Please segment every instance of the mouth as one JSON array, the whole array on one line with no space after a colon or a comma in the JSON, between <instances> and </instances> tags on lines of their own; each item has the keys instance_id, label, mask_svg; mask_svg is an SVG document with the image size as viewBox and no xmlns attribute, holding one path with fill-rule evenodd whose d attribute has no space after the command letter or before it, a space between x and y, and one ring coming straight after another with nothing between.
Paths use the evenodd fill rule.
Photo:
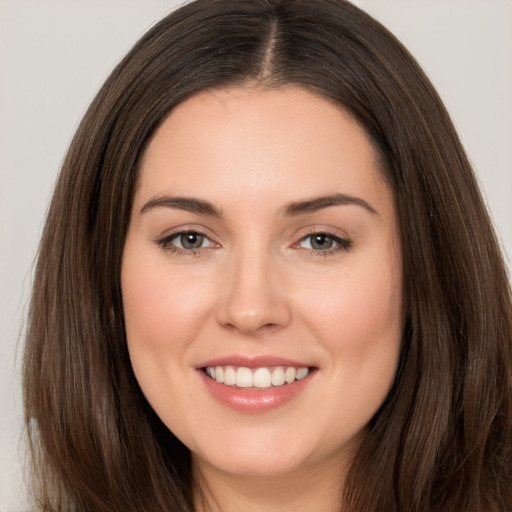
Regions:
<instances>
[{"instance_id":1,"label":"mouth","mask_svg":"<svg viewBox=\"0 0 512 512\"><path fill-rule=\"evenodd\" d=\"M202 367L202 371L211 379L218 383L235 388L244 389L261 389L276 388L288 385L305 378L316 369L314 367L300 366L264 366L251 368L249 367L229 365L219 365Z\"/></svg>"},{"instance_id":2,"label":"mouth","mask_svg":"<svg viewBox=\"0 0 512 512\"><path fill-rule=\"evenodd\" d=\"M239 356L232 356L205 362L196 368L203 383L211 396L218 402L240 413L263 413L274 409L294 400L305 392L316 379L319 368L295 361L271 356L244 357Z\"/></svg>"}]
</instances>

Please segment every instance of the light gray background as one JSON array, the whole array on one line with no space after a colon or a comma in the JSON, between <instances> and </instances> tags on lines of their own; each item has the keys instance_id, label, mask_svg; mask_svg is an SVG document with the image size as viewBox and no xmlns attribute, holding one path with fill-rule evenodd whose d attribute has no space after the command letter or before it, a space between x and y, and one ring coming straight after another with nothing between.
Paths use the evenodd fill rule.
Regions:
<instances>
[{"instance_id":1,"label":"light gray background","mask_svg":"<svg viewBox=\"0 0 512 512\"><path fill-rule=\"evenodd\" d=\"M23 449L19 439L21 424L21 398L19 386L20 339L30 286L31 269L45 212L55 178L72 135L87 106L111 69L137 39L162 16L183 2L167 0L60 0L0 0L0 405L0 512L12 512L26 508L21 477ZM512 254L512 0L360 0L355 2L379 19L401 39L422 64L445 100L477 171L507 254Z\"/></svg>"}]
</instances>

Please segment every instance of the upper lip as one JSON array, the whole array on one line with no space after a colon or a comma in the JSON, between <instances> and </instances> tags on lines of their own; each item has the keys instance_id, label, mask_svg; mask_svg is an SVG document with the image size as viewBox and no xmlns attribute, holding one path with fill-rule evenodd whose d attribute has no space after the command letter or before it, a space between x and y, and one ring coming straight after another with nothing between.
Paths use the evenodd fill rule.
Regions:
<instances>
[{"instance_id":1,"label":"upper lip","mask_svg":"<svg viewBox=\"0 0 512 512\"><path fill-rule=\"evenodd\" d=\"M246 356L242 355L230 355L213 359L203 362L196 367L201 368L220 366L232 366L252 368L281 366L300 367L308 367L312 365L306 363L286 358L276 356L268 355Z\"/></svg>"}]
</instances>

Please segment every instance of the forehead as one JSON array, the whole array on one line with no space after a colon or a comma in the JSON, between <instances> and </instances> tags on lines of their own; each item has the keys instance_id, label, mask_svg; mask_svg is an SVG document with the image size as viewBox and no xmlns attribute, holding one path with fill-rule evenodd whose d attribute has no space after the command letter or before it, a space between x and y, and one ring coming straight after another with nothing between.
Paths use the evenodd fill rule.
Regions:
<instances>
[{"instance_id":1,"label":"forehead","mask_svg":"<svg viewBox=\"0 0 512 512\"><path fill-rule=\"evenodd\" d=\"M376 203L389 200L389 189L382 176L377 152L364 131L345 110L328 100L315 95L299 87L268 89L240 87L205 91L191 97L176 107L159 127L147 148L142 162L137 195L140 199L162 194L204 195L220 200L242 194L247 199L284 201L287 195L308 196L336 192L363 194Z\"/></svg>"}]
</instances>

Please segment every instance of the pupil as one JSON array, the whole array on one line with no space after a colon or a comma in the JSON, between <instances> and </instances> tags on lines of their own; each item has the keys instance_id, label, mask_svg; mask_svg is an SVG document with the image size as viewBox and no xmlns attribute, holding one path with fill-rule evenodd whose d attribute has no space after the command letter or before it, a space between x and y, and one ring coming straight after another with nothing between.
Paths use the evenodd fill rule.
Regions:
<instances>
[{"instance_id":1,"label":"pupil","mask_svg":"<svg viewBox=\"0 0 512 512\"><path fill-rule=\"evenodd\" d=\"M201 247L203 240L203 236L196 233L186 233L181 236L181 242L182 246L186 249L196 249Z\"/></svg>"},{"instance_id":2,"label":"pupil","mask_svg":"<svg viewBox=\"0 0 512 512\"><path fill-rule=\"evenodd\" d=\"M312 242L312 246L314 249L318 249L323 250L331 248L332 244L333 243L332 238L327 235L317 234L319 235L314 235Z\"/></svg>"}]
</instances>

